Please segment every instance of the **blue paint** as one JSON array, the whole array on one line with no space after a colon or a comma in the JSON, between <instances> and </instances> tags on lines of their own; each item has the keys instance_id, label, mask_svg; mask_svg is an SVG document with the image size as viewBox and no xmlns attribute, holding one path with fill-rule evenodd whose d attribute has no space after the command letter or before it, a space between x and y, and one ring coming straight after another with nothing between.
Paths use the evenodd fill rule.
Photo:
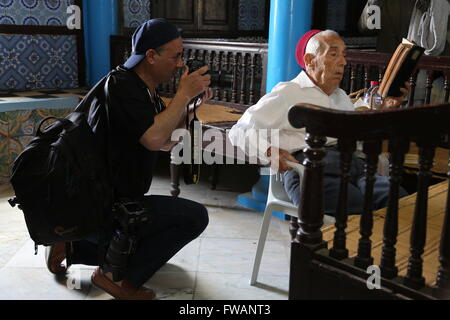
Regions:
<instances>
[{"instance_id":1,"label":"blue paint","mask_svg":"<svg viewBox=\"0 0 450 320\"><path fill-rule=\"evenodd\" d=\"M90 86L94 85L110 71L110 36L117 34L119 29L118 24L118 0L83 0L84 31L86 48L87 74L87 79Z\"/></svg>"},{"instance_id":2,"label":"blue paint","mask_svg":"<svg viewBox=\"0 0 450 320\"><path fill-rule=\"evenodd\" d=\"M36 99L30 98L16 99L13 101L0 101L1 112L17 111L22 110L47 109L59 109L74 108L79 104L80 99L76 97L66 97L62 98L58 98Z\"/></svg>"},{"instance_id":3,"label":"blue paint","mask_svg":"<svg viewBox=\"0 0 450 320\"><path fill-rule=\"evenodd\" d=\"M271 0L270 14L269 37L267 84L267 92L270 92L275 85L282 81L289 81L297 76L301 69L296 62L295 51L298 40L304 33L311 29L312 21L313 0Z\"/></svg>"},{"instance_id":4,"label":"blue paint","mask_svg":"<svg viewBox=\"0 0 450 320\"><path fill-rule=\"evenodd\" d=\"M275 85L282 81L289 81L298 75L301 69L296 62L295 51L298 40L303 34L311 29L312 19L313 0L271 0L270 9L269 41L268 54L268 61L267 82L266 91L270 92ZM253 188L251 193L240 195L236 201L241 205L259 211L264 211L267 197L269 181L262 179L265 176L261 176L261 178ZM285 215L279 212L272 212L273 215L283 219Z\"/></svg>"},{"instance_id":5,"label":"blue paint","mask_svg":"<svg viewBox=\"0 0 450 320\"><path fill-rule=\"evenodd\" d=\"M266 201L268 200L262 201L261 200L254 198L253 192L254 191L239 195L237 198L237 203L242 206L256 211L263 212L265 211L266 205ZM280 219L284 220L286 216L283 212L272 211L272 216L274 216ZM267 198L267 193L266 195L266 200Z\"/></svg>"}]
</instances>

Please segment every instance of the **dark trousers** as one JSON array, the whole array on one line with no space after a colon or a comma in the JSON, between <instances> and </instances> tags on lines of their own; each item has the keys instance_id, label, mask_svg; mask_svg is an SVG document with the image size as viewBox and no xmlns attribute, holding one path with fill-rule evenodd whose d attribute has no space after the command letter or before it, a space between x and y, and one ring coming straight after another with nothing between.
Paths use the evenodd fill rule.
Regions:
<instances>
[{"instance_id":1,"label":"dark trousers","mask_svg":"<svg viewBox=\"0 0 450 320\"><path fill-rule=\"evenodd\" d=\"M144 197L143 204L149 211L151 215L151 222L142 229L143 236L137 241L136 252L129 257L125 280L137 287L141 286L183 247L201 234L208 224L209 219L207 209L201 204L185 199L168 196L163 196L154 195ZM77 264L98 265L98 252L95 236L87 240L79 241L73 243L73 254L71 258L71 264Z\"/></svg>"},{"instance_id":2,"label":"dark trousers","mask_svg":"<svg viewBox=\"0 0 450 320\"><path fill-rule=\"evenodd\" d=\"M324 169L324 212L325 214L334 216L337 208L340 184L340 154L335 147L327 147L327 153L324 159L325 164ZM348 214L362 214L364 206L364 194L366 185L364 169L364 160L353 156L350 171L350 181L348 187ZM383 208L387 206L389 193L389 177L377 175L374 187L373 202L373 209L375 210ZM283 180L285 189L290 199L296 206L300 206L300 182L298 173L293 170L284 173ZM297 152L292 155L302 164L304 157L303 152ZM400 186L399 195L401 198L409 194Z\"/></svg>"}]
</instances>

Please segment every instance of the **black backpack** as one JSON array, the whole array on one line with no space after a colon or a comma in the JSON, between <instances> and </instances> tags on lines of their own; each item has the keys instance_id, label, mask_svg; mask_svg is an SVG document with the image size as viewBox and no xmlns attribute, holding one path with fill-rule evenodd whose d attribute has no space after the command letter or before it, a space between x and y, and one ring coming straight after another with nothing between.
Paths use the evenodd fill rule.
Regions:
<instances>
[{"instance_id":1,"label":"black backpack","mask_svg":"<svg viewBox=\"0 0 450 320\"><path fill-rule=\"evenodd\" d=\"M16 197L9 201L12 206L18 205L23 212L29 233L36 245L50 245L60 242L67 242L80 240L104 227L107 215L110 214L113 201L113 192L108 155L105 151L105 137L100 138L95 132L92 121L92 114L103 114L106 121L103 126L109 127L108 107L104 101L94 100L98 103L92 108L93 103L84 99L74 112L70 114L65 118L55 118L49 117L42 120L36 132L36 136L14 162L10 181L14 189ZM106 76L87 96L94 91L105 90ZM51 119L56 120L43 131L42 126ZM99 121L94 125L98 127Z\"/></svg>"}]
</instances>

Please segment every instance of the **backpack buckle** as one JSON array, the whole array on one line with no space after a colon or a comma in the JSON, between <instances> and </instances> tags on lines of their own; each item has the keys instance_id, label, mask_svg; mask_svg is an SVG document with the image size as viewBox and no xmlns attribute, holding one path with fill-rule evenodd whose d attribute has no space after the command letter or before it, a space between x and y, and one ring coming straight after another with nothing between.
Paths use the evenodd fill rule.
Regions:
<instances>
[{"instance_id":1,"label":"backpack buckle","mask_svg":"<svg viewBox=\"0 0 450 320\"><path fill-rule=\"evenodd\" d=\"M17 198L18 197L13 197L15 198L11 198L8 200L8 204L9 203L11 207L14 207L19 204L19 202Z\"/></svg>"}]
</instances>

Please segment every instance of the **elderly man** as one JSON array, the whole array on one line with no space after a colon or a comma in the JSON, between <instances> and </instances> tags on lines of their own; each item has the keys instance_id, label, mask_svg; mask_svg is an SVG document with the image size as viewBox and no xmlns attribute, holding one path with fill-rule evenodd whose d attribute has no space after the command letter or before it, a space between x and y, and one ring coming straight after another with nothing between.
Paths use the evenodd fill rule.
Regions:
<instances>
[{"instance_id":1,"label":"elderly man","mask_svg":"<svg viewBox=\"0 0 450 320\"><path fill-rule=\"evenodd\" d=\"M290 126L287 115L291 106L300 103L314 104L322 107L350 111L355 109L349 98L339 85L342 80L346 63L346 47L344 42L336 32L329 30L324 31L316 30L310 30L299 40L296 51L296 57L299 64L304 69L296 78L289 82L282 82L276 85L270 93L261 98L257 104L249 108L229 133L229 137L233 145L255 147L250 141L255 141L252 135L259 129L279 129L279 145L273 145L267 140L268 149L257 153L262 161L270 162L272 167L285 174L283 181L287 194L296 206L300 205L299 174L288 165L287 161L296 162L301 162L305 159L302 151L306 146L304 129L295 129ZM339 154L335 147L336 139L328 139L324 170L325 214L334 215L337 206L340 178L339 161ZM349 201L348 206L350 214L360 214L363 210L363 193L365 185L364 170L364 162L360 159L353 157L351 171L351 182L349 186ZM388 199L389 183L387 177L377 176L374 192L374 209L385 207ZM403 97L388 98L388 105L398 105L403 101ZM399 191L401 196L408 195L403 189ZM403 94L407 93L407 89L402 89Z\"/></svg>"}]
</instances>

